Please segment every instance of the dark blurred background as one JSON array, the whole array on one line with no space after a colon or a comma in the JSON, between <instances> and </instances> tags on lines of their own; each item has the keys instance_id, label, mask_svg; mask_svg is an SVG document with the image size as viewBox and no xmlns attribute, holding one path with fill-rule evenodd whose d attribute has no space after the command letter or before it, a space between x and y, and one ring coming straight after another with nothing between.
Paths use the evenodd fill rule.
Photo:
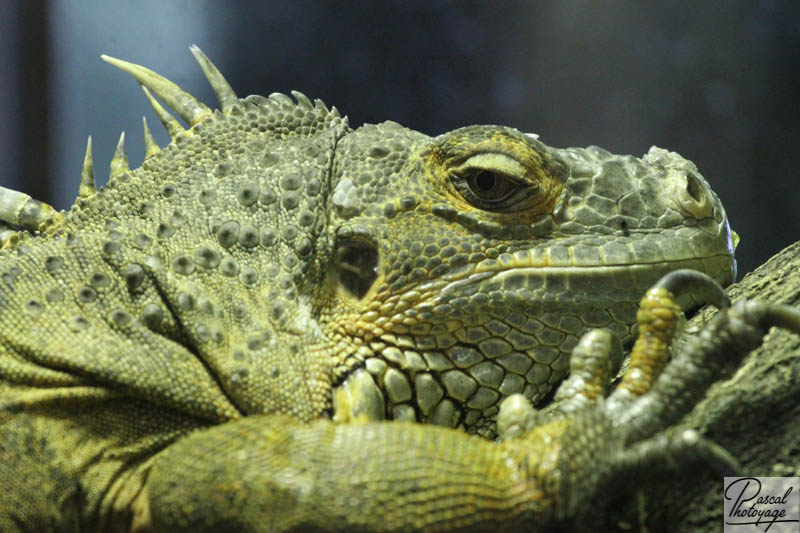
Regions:
<instances>
[{"instance_id":1,"label":"dark blurred background","mask_svg":"<svg viewBox=\"0 0 800 533\"><path fill-rule=\"evenodd\" d=\"M351 125L392 120L432 135L473 123L505 124L537 134L550 146L599 145L613 152L641 155L653 144L677 151L695 162L722 199L742 241L737 252L741 276L800 236L800 187L797 176L800 154L800 2L741 0L648 2L581 0L557 2L511 1L475 2L405 0L387 1L280 1L248 2L139 0L135 2L60 0L0 1L0 184L24 191L59 208L67 208L76 195L87 134L93 135L96 177L101 184L120 132L126 130L130 164L137 167L142 158L141 115L145 113L162 146L168 139L134 80L98 59L101 52L151 67L210 104L215 101L187 47L196 42L217 64L240 96L295 89L334 105L350 117Z\"/></svg>"}]
</instances>

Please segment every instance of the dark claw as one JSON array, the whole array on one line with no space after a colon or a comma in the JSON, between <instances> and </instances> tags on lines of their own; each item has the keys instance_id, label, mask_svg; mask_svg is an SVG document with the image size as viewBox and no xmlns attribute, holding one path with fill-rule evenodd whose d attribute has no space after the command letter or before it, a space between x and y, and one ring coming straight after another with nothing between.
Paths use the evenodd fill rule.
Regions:
<instances>
[{"instance_id":1,"label":"dark claw","mask_svg":"<svg viewBox=\"0 0 800 533\"><path fill-rule=\"evenodd\" d=\"M677 430L671 429L646 440L636 443L621 452L616 461L617 474L625 474L621 476L612 476L616 479L627 479L631 475L635 475L643 472L668 474L682 471L681 466L702 465L711 469L721 476L734 476L741 472L741 466L734 456L717 444L703 437L695 430Z\"/></svg>"},{"instance_id":2,"label":"dark claw","mask_svg":"<svg viewBox=\"0 0 800 533\"><path fill-rule=\"evenodd\" d=\"M683 301L681 296L688 295L699 305L711 304L720 309L729 307L731 302L724 290L717 282L707 275L698 271L689 269L681 269L666 274L655 284L653 288L664 288Z\"/></svg>"},{"instance_id":3,"label":"dark claw","mask_svg":"<svg viewBox=\"0 0 800 533\"><path fill-rule=\"evenodd\" d=\"M781 304L768 304L757 301L748 301L745 305L745 312L751 314L755 317L761 328L767 330L771 327L777 327L795 332L800 334L800 311L792 307Z\"/></svg>"}]
</instances>

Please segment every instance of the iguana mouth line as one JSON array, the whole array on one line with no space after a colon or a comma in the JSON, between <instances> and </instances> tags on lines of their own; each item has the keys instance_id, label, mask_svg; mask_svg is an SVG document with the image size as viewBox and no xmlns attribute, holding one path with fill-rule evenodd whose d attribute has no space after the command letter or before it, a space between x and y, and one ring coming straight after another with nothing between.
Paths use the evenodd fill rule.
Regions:
<instances>
[{"instance_id":1,"label":"iguana mouth line","mask_svg":"<svg viewBox=\"0 0 800 533\"><path fill-rule=\"evenodd\" d=\"M723 253L705 256L691 257L687 257L676 259L668 259L649 261L639 261L628 263L616 263L593 265L515 265L501 269L485 270L485 272L502 272L523 269L534 269L542 271L558 271L562 270L566 272L576 270L588 271L591 270L614 269L622 269L642 267L665 264L679 264L696 261L730 258L730 254Z\"/></svg>"},{"instance_id":2,"label":"iguana mouth line","mask_svg":"<svg viewBox=\"0 0 800 533\"><path fill-rule=\"evenodd\" d=\"M647 269L653 269L653 278L668 271L700 264L706 261L719 261L721 268L723 262L732 258L731 254L722 253L706 256L646 262L629 263L625 264L560 266L516 265L479 271L480 263L476 264L471 273L465 274L456 279L451 279L449 283L441 288L441 296L457 288L482 282L488 279L500 281L503 277L515 276L534 277L542 277L548 275L574 276L578 274L583 275L603 277L607 274L611 275L626 272L641 271Z\"/></svg>"}]
</instances>

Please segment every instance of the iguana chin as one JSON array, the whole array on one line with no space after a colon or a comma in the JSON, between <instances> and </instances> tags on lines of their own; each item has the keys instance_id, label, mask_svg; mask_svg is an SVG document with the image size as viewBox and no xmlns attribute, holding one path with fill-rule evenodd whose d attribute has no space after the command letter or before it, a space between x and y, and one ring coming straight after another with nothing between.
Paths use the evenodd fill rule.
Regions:
<instances>
[{"instance_id":1,"label":"iguana chin","mask_svg":"<svg viewBox=\"0 0 800 533\"><path fill-rule=\"evenodd\" d=\"M297 93L240 99L203 53L191 47L221 103L215 112L148 68L103 56L136 78L173 139L160 150L145 124L146 158L141 167L130 171L121 137L106 188L95 189L89 144L78 199L65 214L15 191L0 189L1 218L33 234L7 229L0 266L0 531L489 531L544 530L576 520L589 504L600 506L609 486L655 469L700 463L727 470L735 459L695 432L669 429L726 367L734 367L772 324L800 331L800 314L790 308L749 302L729 308L720 286L734 278L733 239L721 204L689 160L655 147L642 158L612 155L598 147L555 149L524 133L498 126L470 126L432 138L390 122L351 129L337 111ZM709 301L727 310L669 363L668 346L684 305ZM603 400L619 360L610 333L627 343L638 315L639 337L618 387ZM191 126L186 130L151 96L151 91ZM539 407L569 372L551 403Z\"/></svg>"}]
</instances>

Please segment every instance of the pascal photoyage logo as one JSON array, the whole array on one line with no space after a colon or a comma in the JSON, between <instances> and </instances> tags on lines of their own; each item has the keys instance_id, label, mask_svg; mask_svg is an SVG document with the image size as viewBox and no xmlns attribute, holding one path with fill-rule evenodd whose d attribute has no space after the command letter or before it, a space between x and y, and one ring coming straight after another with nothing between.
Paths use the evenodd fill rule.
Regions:
<instances>
[{"instance_id":1,"label":"pascal photoyage logo","mask_svg":"<svg viewBox=\"0 0 800 533\"><path fill-rule=\"evenodd\" d=\"M742 533L759 532L782 533L800 533L800 477L724 477L724 533Z\"/></svg>"}]
</instances>

